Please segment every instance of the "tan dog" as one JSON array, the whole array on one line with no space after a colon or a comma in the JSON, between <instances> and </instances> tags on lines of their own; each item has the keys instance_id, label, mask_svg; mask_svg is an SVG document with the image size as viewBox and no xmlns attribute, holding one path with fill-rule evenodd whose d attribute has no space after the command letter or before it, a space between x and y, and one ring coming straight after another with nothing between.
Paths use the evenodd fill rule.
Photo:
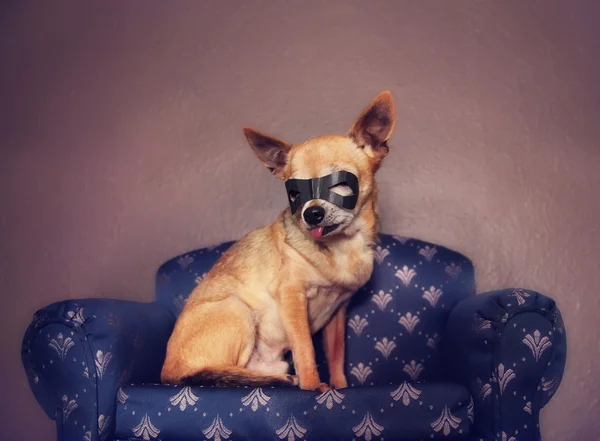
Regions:
<instances>
[{"instance_id":1,"label":"tan dog","mask_svg":"<svg viewBox=\"0 0 600 441\"><path fill-rule=\"evenodd\" d=\"M347 387L344 368L346 309L351 296L370 279L373 266L373 249L378 232L377 190L374 175L388 151L387 142L394 128L394 109L390 92L383 92L363 111L346 136L328 135L317 137L295 146L250 129L244 129L245 136L259 159L276 177L286 180L286 185L296 182L310 182L304 192L289 190L290 206L297 205L283 211L274 223L247 234L228 249L192 293L177 321L169 343L161 377L163 383L229 386L245 385L255 387L271 385L292 386L298 384L304 390L325 390L328 386L322 383L317 372L312 335L324 327L324 346L330 374L330 384L334 389ZM357 178L358 192L355 196L350 179L319 193L324 199L307 196L322 180L316 179L344 170ZM282 358L287 349L292 351L297 378L287 374L289 366ZM352 209L336 204L343 199L346 206L356 203Z\"/></svg>"}]
</instances>

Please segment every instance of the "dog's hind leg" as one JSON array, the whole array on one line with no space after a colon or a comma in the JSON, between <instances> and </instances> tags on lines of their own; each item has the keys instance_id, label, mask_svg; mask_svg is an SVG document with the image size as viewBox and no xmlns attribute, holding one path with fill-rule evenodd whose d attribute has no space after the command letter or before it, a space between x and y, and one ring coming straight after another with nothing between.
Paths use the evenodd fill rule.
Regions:
<instances>
[{"instance_id":1,"label":"dog's hind leg","mask_svg":"<svg viewBox=\"0 0 600 441\"><path fill-rule=\"evenodd\" d=\"M256 325L253 311L237 297L231 296L215 302L199 303L188 308L186 316L180 317L178 329L174 331L161 378L163 383L174 384L229 386L294 386L298 382L292 375L268 375L245 368L254 350L256 342Z\"/></svg>"}]
</instances>

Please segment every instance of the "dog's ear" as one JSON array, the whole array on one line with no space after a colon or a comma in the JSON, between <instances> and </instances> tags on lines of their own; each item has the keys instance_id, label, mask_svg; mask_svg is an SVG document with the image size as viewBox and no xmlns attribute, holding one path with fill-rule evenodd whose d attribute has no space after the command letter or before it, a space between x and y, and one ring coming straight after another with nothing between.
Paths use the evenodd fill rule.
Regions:
<instances>
[{"instance_id":1,"label":"dog's ear","mask_svg":"<svg viewBox=\"0 0 600 441\"><path fill-rule=\"evenodd\" d=\"M395 123L394 106L392 97L390 91L380 93L358 118L349 131L348 136L371 157L374 158L376 167L387 154L389 150L387 143L393 131Z\"/></svg>"},{"instance_id":2,"label":"dog's ear","mask_svg":"<svg viewBox=\"0 0 600 441\"><path fill-rule=\"evenodd\" d=\"M286 164L287 155L292 145L276 138L261 133L250 128L244 128L243 130L245 137L259 159L271 172L276 177L283 179L283 170Z\"/></svg>"}]
</instances>

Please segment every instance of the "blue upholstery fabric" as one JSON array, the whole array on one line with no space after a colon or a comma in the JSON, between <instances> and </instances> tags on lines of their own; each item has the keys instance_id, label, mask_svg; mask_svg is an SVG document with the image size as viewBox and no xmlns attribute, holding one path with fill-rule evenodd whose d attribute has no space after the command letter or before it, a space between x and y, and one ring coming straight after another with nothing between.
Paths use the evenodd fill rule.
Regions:
<instances>
[{"instance_id":1,"label":"blue upholstery fabric","mask_svg":"<svg viewBox=\"0 0 600 441\"><path fill-rule=\"evenodd\" d=\"M23 362L36 397L49 416L57 420L60 440L100 440L271 439L275 440L382 439L392 440L461 439L492 441L538 441L539 410L547 403L561 380L566 354L565 332L555 302L530 290L507 290L475 295L474 268L469 258L446 248L414 239L382 234L376 251L373 275L368 283L352 298L348 313L345 371L351 388L324 394L293 389L245 389L183 388L153 384L158 382L167 342L176 318L192 290L232 242L183 254L166 262L157 271L155 304L93 299L61 302L38 311L23 340ZM314 339L322 381L328 380L320 332Z\"/></svg>"},{"instance_id":2,"label":"blue upholstery fabric","mask_svg":"<svg viewBox=\"0 0 600 441\"><path fill-rule=\"evenodd\" d=\"M322 393L278 388L253 389L235 388L228 389L155 385L132 386L123 389L117 412L117 436L124 438L135 436L143 439L145 434L151 439L155 437L166 440L194 441L204 439L260 440L305 439L316 441L364 439L413 440L438 438L446 440L467 439L473 419L471 396L464 386L450 383L414 384L402 383L394 386L358 387Z\"/></svg>"},{"instance_id":3,"label":"blue upholstery fabric","mask_svg":"<svg viewBox=\"0 0 600 441\"><path fill-rule=\"evenodd\" d=\"M91 441L113 439L117 391L121 385L133 383L158 382L165 355L167 342L174 326L175 318L171 312L159 303L141 303L107 299L85 299L55 303L37 312L23 339L22 358L33 393L48 416L57 422L58 439L66 440Z\"/></svg>"},{"instance_id":4,"label":"blue upholstery fabric","mask_svg":"<svg viewBox=\"0 0 600 441\"><path fill-rule=\"evenodd\" d=\"M554 301L534 291L518 289L510 289L481 294L464 301L455 307L448 322L446 344L444 350L448 360L448 371L454 381L468 385L475 402L476 432L491 440L539 440L539 412L556 391L562 379L566 358L566 334L560 313Z\"/></svg>"},{"instance_id":5,"label":"blue upholstery fabric","mask_svg":"<svg viewBox=\"0 0 600 441\"><path fill-rule=\"evenodd\" d=\"M442 377L444 366L439 349L447 319L453 307L460 301L475 293L473 264L467 258L446 248L412 239L381 235L381 242L377 249L373 274L369 282L353 297L349 306L346 349L346 373L350 386L370 385L383 385L405 381L418 381L438 380ZM315 339L321 341L320 336Z\"/></svg>"}]
</instances>

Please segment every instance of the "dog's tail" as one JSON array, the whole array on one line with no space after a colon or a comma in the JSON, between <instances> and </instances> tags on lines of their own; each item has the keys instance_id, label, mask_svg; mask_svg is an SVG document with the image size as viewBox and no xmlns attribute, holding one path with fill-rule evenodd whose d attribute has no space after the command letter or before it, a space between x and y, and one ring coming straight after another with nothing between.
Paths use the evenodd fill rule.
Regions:
<instances>
[{"instance_id":1,"label":"dog's tail","mask_svg":"<svg viewBox=\"0 0 600 441\"><path fill-rule=\"evenodd\" d=\"M256 387L266 387L270 386L283 387L293 387L298 384L297 377L290 375L265 375L237 366L213 366L215 367L204 368L194 373L184 376L178 383L182 385L190 386L195 385L225 387L237 387L241 386Z\"/></svg>"}]
</instances>

